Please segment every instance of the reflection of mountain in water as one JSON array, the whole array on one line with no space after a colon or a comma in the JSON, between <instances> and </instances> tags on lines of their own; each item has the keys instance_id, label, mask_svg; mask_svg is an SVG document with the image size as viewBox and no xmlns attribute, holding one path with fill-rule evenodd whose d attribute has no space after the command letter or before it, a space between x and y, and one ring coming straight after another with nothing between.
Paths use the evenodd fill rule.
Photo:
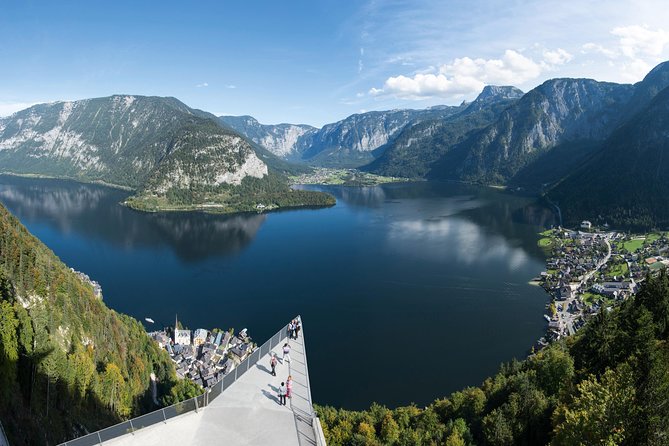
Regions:
<instances>
[{"instance_id":1,"label":"reflection of mountain in water","mask_svg":"<svg viewBox=\"0 0 669 446\"><path fill-rule=\"evenodd\" d=\"M261 214L226 216L219 216L204 214L191 214L178 215L166 214L151 215L151 219L156 231L162 235L162 239L174 247L180 257L186 260L197 260L212 255L228 254L240 251L252 241L260 227L265 221L267 215Z\"/></svg>"},{"instance_id":2,"label":"reflection of mountain in water","mask_svg":"<svg viewBox=\"0 0 669 446\"><path fill-rule=\"evenodd\" d=\"M118 205L126 196L126 192L98 186L58 180L41 180L7 177L0 177L0 201L24 222L39 221L49 221L60 233L81 232L117 246L130 247L160 247L168 244L182 260L197 261L209 256L231 254L239 251L250 243L267 217L260 214L225 216L195 213L179 213L149 214L140 213Z\"/></svg>"}]
</instances>

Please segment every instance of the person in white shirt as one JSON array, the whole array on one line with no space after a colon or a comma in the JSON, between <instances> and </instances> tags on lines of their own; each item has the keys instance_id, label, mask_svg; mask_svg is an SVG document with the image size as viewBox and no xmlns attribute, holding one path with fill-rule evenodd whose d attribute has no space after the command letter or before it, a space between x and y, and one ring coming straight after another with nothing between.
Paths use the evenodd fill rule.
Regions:
<instances>
[{"instance_id":1,"label":"person in white shirt","mask_svg":"<svg viewBox=\"0 0 669 446\"><path fill-rule=\"evenodd\" d=\"M280 405L286 405L286 399L287 389L284 382L281 382L281 385L280 385L278 390L279 402Z\"/></svg>"},{"instance_id":2,"label":"person in white shirt","mask_svg":"<svg viewBox=\"0 0 669 446\"><path fill-rule=\"evenodd\" d=\"M285 343L283 347L283 353L282 360L282 364L285 363L286 360L291 363L290 352L291 349L288 343Z\"/></svg>"}]
</instances>

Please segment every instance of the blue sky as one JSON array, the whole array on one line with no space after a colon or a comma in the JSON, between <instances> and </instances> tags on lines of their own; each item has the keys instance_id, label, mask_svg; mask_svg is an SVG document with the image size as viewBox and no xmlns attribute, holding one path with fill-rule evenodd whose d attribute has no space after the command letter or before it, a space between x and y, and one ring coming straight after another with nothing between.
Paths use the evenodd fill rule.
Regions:
<instances>
[{"instance_id":1,"label":"blue sky","mask_svg":"<svg viewBox=\"0 0 669 446\"><path fill-rule=\"evenodd\" d=\"M660 61L669 59L669 12L665 0L609 1L432 0L244 1L181 2L0 1L0 117L35 103L103 96L117 93L174 96L191 106L219 114L251 114L264 123L293 122L319 126L362 111L396 108L420 108L437 104L454 104L474 98L484 84L511 84L528 91L550 77L587 77L614 82L635 82Z\"/></svg>"}]
</instances>

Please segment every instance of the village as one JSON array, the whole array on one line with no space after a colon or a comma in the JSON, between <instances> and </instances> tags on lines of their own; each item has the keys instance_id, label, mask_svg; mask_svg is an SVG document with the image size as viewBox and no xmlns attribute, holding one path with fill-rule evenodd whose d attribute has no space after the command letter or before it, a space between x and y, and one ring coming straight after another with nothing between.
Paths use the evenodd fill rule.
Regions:
<instances>
[{"instance_id":1,"label":"village","mask_svg":"<svg viewBox=\"0 0 669 446\"><path fill-rule=\"evenodd\" d=\"M596 228L588 221L582 221L579 230L570 230L559 227L542 232L538 244L549 254L546 271L542 272L538 281L552 297L545 317L548 322L547 334L538 341L536 347L541 348L565 336L573 334L584 325L589 317L622 301L634 294L647 275L661 271L669 266L669 240L666 233L655 232L643 235L636 235Z\"/></svg>"},{"instance_id":2,"label":"village","mask_svg":"<svg viewBox=\"0 0 669 446\"><path fill-rule=\"evenodd\" d=\"M179 328L178 321L174 325L176 327L148 333L160 346L166 350L175 364L178 377L184 379L189 379L204 388L209 388L218 382L238 365L255 350L256 346L251 340L245 328L235 335L232 329L225 331L217 329L210 331L206 329L200 328L193 331Z\"/></svg>"}]
</instances>

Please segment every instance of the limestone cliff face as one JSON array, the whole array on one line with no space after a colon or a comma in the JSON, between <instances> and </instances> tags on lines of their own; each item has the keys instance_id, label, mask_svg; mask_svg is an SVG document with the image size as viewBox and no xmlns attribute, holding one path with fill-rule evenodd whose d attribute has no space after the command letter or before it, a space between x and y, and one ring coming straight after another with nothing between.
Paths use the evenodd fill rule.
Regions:
<instances>
[{"instance_id":1,"label":"limestone cliff face","mask_svg":"<svg viewBox=\"0 0 669 446\"><path fill-rule=\"evenodd\" d=\"M462 162L456 170L458 179L496 183L504 182L541 155L562 144L578 141L603 141L620 122L623 109L633 93L633 86L601 82L587 79L553 79L528 92L512 107L503 112L494 123L464 144Z\"/></svg>"},{"instance_id":2,"label":"limestone cliff face","mask_svg":"<svg viewBox=\"0 0 669 446\"><path fill-rule=\"evenodd\" d=\"M372 152L389 143L409 124L428 119L446 117L458 111L461 107L440 106L421 110L406 109L402 110L376 111L352 115L342 120L324 126L320 129L304 125L283 124L273 125L263 125L250 116L219 116L222 123L239 132L251 140L279 157L312 165L334 167L356 167L367 163L374 159Z\"/></svg>"},{"instance_id":3,"label":"limestone cliff face","mask_svg":"<svg viewBox=\"0 0 669 446\"><path fill-rule=\"evenodd\" d=\"M191 108L173 98L116 95L111 97L37 105L0 120L0 164L4 171L23 174L39 174L90 181L102 181L136 189L149 189L159 194L174 188L213 187L225 184L238 186L245 177L262 178L269 174L268 167L241 136L218 125L214 116Z\"/></svg>"},{"instance_id":4,"label":"limestone cliff face","mask_svg":"<svg viewBox=\"0 0 669 446\"><path fill-rule=\"evenodd\" d=\"M257 144L263 147L275 155L285 159L293 158L299 155L306 147L311 136L319 130L308 125L296 124L286 124L268 125L259 123L256 119L250 116L220 116L219 119L222 124L238 132Z\"/></svg>"}]
</instances>

